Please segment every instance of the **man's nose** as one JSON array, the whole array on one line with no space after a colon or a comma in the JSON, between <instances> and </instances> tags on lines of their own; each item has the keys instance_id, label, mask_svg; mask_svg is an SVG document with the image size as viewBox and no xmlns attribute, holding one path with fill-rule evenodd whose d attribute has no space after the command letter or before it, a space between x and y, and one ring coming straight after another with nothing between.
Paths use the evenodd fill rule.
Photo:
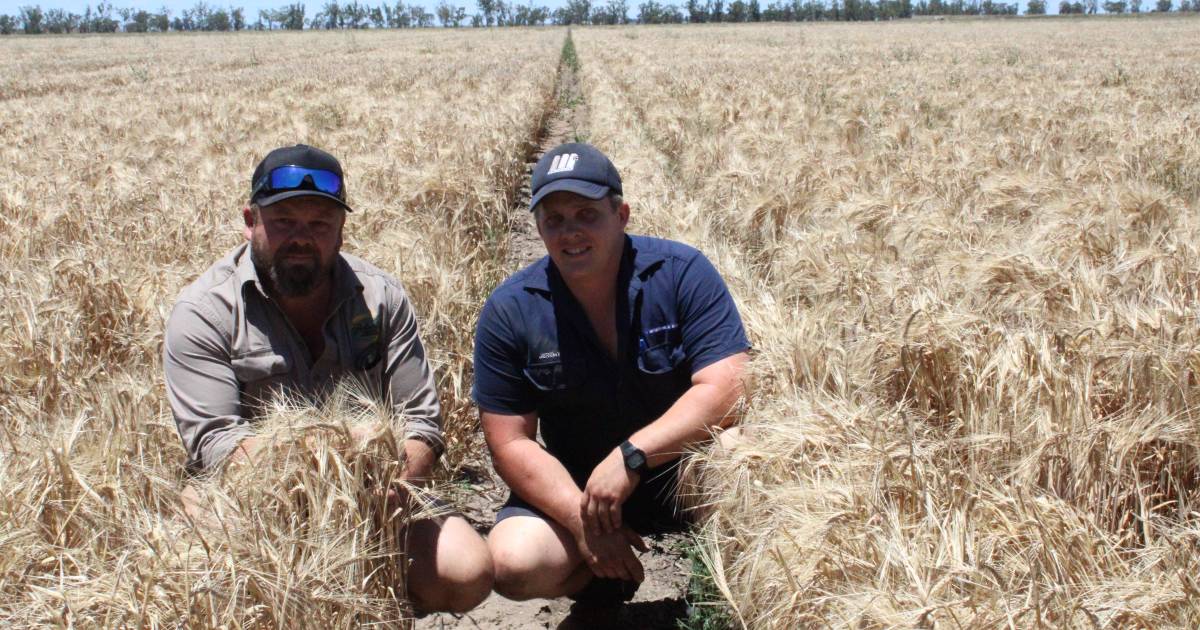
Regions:
<instances>
[{"instance_id":1,"label":"man's nose","mask_svg":"<svg viewBox=\"0 0 1200 630\"><path fill-rule=\"evenodd\" d=\"M314 241L314 233L312 228L306 224L301 222L297 222L289 234L290 240L297 241Z\"/></svg>"},{"instance_id":2,"label":"man's nose","mask_svg":"<svg viewBox=\"0 0 1200 630\"><path fill-rule=\"evenodd\" d=\"M572 220L564 222L562 233L567 237L573 237L580 236L584 233L582 222Z\"/></svg>"}]
</instances>

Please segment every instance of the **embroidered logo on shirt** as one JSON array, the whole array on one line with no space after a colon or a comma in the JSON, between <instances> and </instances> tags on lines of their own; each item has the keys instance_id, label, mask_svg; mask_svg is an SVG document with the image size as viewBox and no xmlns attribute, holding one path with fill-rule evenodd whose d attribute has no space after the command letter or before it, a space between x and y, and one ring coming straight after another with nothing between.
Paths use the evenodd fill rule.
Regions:
<instances>
[{"instance_id":1,"label":"embroidered logo on shirt","mask_svg":"<svg viewBox=\"0 0 1200 630\"><path fill-rule=\"evenodd\" d=\"M556 359L560 357L560 352L546 352L539 355L537 359L541 360Z\"/></svg>"},{"instance_id":2,"label":"embroidered logo on shirt","mask_svg":"<svg viewBox=\"0 0 1200 630\"><path fill-rule=\"evenodd\" d=\"M371 317L370 313L359 311L353 317L350 324L350 331L355 354L355 367L359 370L369 370L379 363L382 358L381 327L381 316Z\"/></svg>"},{"instance_id":3,"label":"embroidered logo on shirt","mask_svg":"<svg viewBox=\"0 0 1200 630\"><path fill-rule=\"evenodd\" d=\"M639 351L643 351L649 348L649 344L646 338L656 334L677 329L678 327L677 323L671 323L652 328L644 332L642 336L639 337L638 342Z\"/></svg>"}]
</instances>

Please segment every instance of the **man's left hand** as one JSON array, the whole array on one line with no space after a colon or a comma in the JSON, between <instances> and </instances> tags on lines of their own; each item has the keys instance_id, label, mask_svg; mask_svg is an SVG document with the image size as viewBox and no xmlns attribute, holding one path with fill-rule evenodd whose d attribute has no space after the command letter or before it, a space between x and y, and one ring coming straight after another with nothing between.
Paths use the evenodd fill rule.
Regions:
<instances>
[{"instance_id":1,"label":"man's left hand","mask_svg":"<svg viewBox=\"0 0 1200 630\"><path fill-rule=\"evenodd\" d=\"M636 487L640 480L640 475L625 466L624 459L619 449L614 449L593 471L586 485L581 500L581 516L585 527L595 533L613 533L622 527L622 506Z\"/></svg>"}]
</instances>

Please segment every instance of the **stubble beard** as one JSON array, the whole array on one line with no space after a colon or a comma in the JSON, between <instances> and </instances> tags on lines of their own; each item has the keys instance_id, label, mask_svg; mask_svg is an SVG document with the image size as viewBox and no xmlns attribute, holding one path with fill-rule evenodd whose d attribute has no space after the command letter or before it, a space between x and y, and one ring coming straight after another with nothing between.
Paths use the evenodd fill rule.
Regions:
<instances>
[{"instance_id":1,"label":"stubble beard","mask_svg":"<svg viewBox=\"0 0 1200 630\"><path fill-rule=\"evenodd\" d=\"M286 298L299 298L308 296L323 285L332 272L332 262L322 261L319 253L314 247L294 245L278 250L273 258L258 242L251 242L251 258L261 281L265 280L269 290L273 291ZM302 262L284 260L286 256L297 253L310 255L311 259Z\"/></svg>"}]
</instances>

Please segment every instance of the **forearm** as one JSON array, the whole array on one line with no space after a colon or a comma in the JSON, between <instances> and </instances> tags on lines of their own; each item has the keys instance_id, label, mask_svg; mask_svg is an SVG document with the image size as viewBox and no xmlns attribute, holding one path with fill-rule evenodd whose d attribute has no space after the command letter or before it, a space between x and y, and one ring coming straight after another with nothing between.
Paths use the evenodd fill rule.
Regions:
<instances>
[{"instance_id":1,"label":"forearm","mask_svg":"<svg viewBox=\"0 0 1200 630\"><path fill-rule=\"evenodd\" d=\"M710 438L713 430L728 424L727 415L735 399L727 404L725 395L712 386L698 385L688 390L663 416L633 434L628 440L646 453L649 468L654 468L677 458L687 446Z\"/></svg>"},{"instance_id":2,"label":"forearm","mask_svg":"<svg viewBox=\"0 0 1200 630\"><path fill-rule=\"evenodd\" d=\"M715 429L729 426L735 419L733 412L744 391L742 373L747 358L745 354L739 354L707 368L700 374L701 378L696 382L658 419L630 436L629 441L646 453L649 467L653 468L675 459L690 445L709 439Z\"/></svg>"},{"instance_id":3,"label":"forearm","mask_svg":"<svg viewBox=\"0 0 1200 630\"><path fill-rule=\"evenodd\" d=\"M252 436L241 439L225 458L224 465L228 466L252 464L257 453L261 445L261 438Z\"/></svg>"},{"instance_id":4,"label":"forearm","mask_svg":"<svg viewBox=\"0 0 1200 630\"><path fill-rule=\"evenodd\" d=\"M496 468L499 474L516 494L577 535L580 529L579 505L582 492L559 460L547 452L532 439L516 439L493 451Z\"/></svg>"},{"instance_id":5,"label":"forearm","mask_svg":"<svg viewBox=\"0 0 1200 630\"><path fill-rule=\"evenodd\" d=\"M423 485L429 482L432 476L432 471L437 458L435 451L424 441L420 439L409 438L404 441L404 447L406 462L404 472L404 480L417 485Z\"/></svg>"}]
</instances>

